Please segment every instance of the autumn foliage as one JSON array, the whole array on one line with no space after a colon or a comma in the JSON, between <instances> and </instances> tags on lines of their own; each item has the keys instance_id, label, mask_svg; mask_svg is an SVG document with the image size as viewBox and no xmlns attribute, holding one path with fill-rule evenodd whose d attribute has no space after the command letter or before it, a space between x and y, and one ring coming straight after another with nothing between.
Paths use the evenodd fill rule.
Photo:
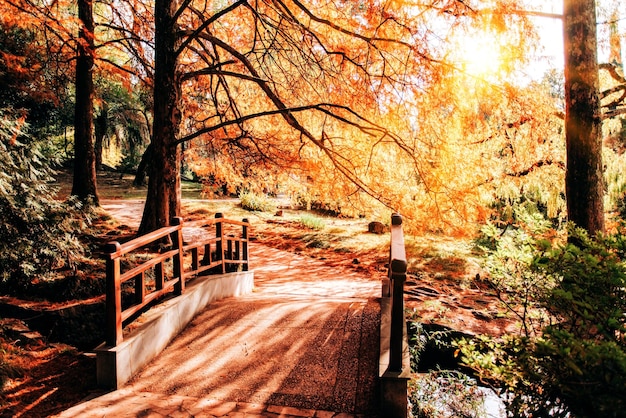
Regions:
<instances>
[{"instance_id":1,"label":"autumn foliage","mask_svg":"<svg viewBox=\"0 0 626 418\"><path fill-rule=\"evenodd\" d=\"M534 43L532 22L509 1L474 4L456 1L424 3L390 2L211 1L170 4L172 22L162 24L154 18L160 3L122 0L94 5L95 71L133 91L172 85L170 94L144 103L147 129L155 135L170 135L160 153L183 152L170 164L174 179L183 170L189 170L206 184L208 193L237 193L243 190L292 196L293 200L347 215L364 215L384 219L392 210L404 213L413 230L469 232L468 226L490 216L489 202L495 196L520 193L520 184L545 172L558 177L565 161L559 140L556 102L540 84L520 84L512 77L523 64ZM7 4L31 22L47 22L42 37L57 39L60 47L46 51L50 57L70 63L80 43L77 15L71 4L39 5L11 0ZM148 201L167 201L170 214L179 210L175 182L168 187L150 186ZM170 41L171 82L154 81L164 57L154 40ZM537 192L553 213L562 209L556 190L562 186L560 180L547 182L550 189ZM105 108L104 96L96 91L96 111ZM152 115L164 102L170 103L168 114ZM470 54L479 55L490 64L481 66ZM169 189L169 197L149 194ZM126 137L116 131L118 142Z\"/></svg>"}]
</instances>

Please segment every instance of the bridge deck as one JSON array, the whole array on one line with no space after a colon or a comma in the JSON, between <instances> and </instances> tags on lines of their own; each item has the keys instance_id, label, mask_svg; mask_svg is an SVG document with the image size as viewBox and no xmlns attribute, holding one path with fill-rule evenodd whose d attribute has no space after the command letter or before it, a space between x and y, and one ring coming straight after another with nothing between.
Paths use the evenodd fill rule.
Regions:
<instances>
[{"instance_id":1,"label":"bridge deck","mask_svg":"<svg viewBox=\"0 0 626 418\"><path fill-rule=\"evenodd\" d=\"M124 388L76 406L62 413L59 417L144 416L216 417L223 416L294 417L298 416L325 417L378 416L378 394L377 390L380 307L380 277L364 277L347 268L329 267L322 262L256 244L251 244L251 268L255 273L255 291L249 296L226 299L213 303L192 321L186 329L151 363ZM263 266L253 263L263 260Z\"/></svg>"}]
</instances>

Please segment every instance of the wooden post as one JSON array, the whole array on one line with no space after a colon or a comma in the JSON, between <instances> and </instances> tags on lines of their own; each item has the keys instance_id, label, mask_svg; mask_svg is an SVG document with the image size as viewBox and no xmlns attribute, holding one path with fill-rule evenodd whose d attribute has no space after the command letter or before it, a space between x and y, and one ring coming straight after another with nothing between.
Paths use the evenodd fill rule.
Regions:
<instances>
[{"instance_id":1,"label":"wooden post","mask_svg":"<svg viewBox=\"0 0 626 418\"><path fill-rule=\"evenodd\" d=\"M224 244L223 246L224 238L224 233L222 221L223 217L223 213L216 213L215 218L219 220L216 223L216 254L218 258L222 263L222 273L224 274L226 271L224 252Z\"/></svg>"},{"instance_id":2,"label":"wooden post","mask_svg":"<svg viewBox=\"0 0 626 418\"><path fill-rule=\"evenodd\" d=\"M227 260L232 260L234 259L233 254L233 242L231 238L227 237L226 236L226 240L227 248L225 254L225 261ZM233 264L229 263L227 268L225 268L225 273L226 271L231 272L232 270ZM226 261L223 265L226 266Z\"/></svg>"},{"instance_id":3,"label":"wooden post","mask_svg":"<svg viewBox=\"0 0 626 418\"><path fill-rule=\"evenodd\" d=\"M244 261L243 267L243 271L248 271L249 267L248 262L248 223L248 219L244 218L243 221L245 224L242 228L242 237L243 241L242 246L242 258Z\"/></svg>"},{"instance_id":4,"label":"wooden post","mask_svg":"<svg viewBox=\"0 0 626 418\"><path fill-rule=\"evenodd\" d=\"M183 265L184 259L183 248L182 227L183 221L181 217L175 217L172 221L172 225L179 227L171 234L171 238L174 249L178 249L178 253L172 257L173 265L173 275L179 279L174 286L175 294L179 295L183 293L185 288L185 281L183 271Z\"/></svg>"},{"instance_id":5,"label":"wooden post","mask_svg":"<svg viewBox=\"0 0 626 418\"><path fill-rule=\"evenodd\" d=\"M390 350L389 371L402 372L402 357L404 329L406 327L404 313L404 283L406 279L407 264L402 229L402 217L398 214L392 214L391 239L391 250L389 270L389 277L391 281L391 296L392 300L391 311Z\"/></svg>"},{"instance_id":6,"label":"wooden post","mask_svg":"<svg viewBox=\"0 0 626 418\"><path fill-rule=\"evenodd\" d=\"M123 339L122 329L121 304L120 264L118 253L121 247L120 242L111 242L106 245L104 250L107 254L106 265L106 316L105 337L107 346L115 346L121 343Z\"/></svg>"}]
</instances>

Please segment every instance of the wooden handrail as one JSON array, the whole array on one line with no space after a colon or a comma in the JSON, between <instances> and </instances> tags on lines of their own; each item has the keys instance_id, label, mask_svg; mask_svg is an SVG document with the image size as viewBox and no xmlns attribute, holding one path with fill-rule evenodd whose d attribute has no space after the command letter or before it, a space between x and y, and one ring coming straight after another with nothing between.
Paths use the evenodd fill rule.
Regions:
<instances>
[{"instance_id":1,"label":"wooden handrail","mask_svg":"<svg viewBox=\"0 0 626 418\"><path fill-rule=\"evenodd\" d=\"M169 293L179 295L184 292L186 281L199 275L208 274L223 273L240 269L248 271L248 220L238 221L224 219L222 214L218 213L214 219L193 222L192 225L215 226L216 236L196 241L191 244L183 245L182 218L173 218L171 226L165 227L136 238L126 243L110 242L105 246L106 274L106 345L115 346L123 341L123 326L126 321L142 310L153 301ZM121 260L128 254L138 249L148 247L160 242L167 236L173 249L154 255L146 261L122 273L121 269ZM125 309L122 306L122 283L134 280L135 303ZM145 275L150 269L154 270L154 289L148 292L145 281ZM164 263L170 259L172 263L171 277L165 280ZM186 254L191 255L191 268L185 271L184 258ZM237 236L225 228L241 227L241 235ZM199 257L203 251L203 259L201 263ZM212 246L216 249L214 255L211 250Z\"/></svg>"},{"instance_id":2,"label":"wooden handrail","mask_svg":"<svg viewBox=\"0 0 626 418\"><path fill-rule=\"evenodd\" d=\"M391 317L389 371L402 372L403 341L404 335L404 329L406 326L404 314L404 284L406 280L407 263L402 225L402 217L398 214L393 214L391 218L390 239L390 257L388 274L391 284L390 288L391 292Z\"/></svg>"},{"instance_id":3,"label":"wooden handrail","mask_svg":"<svg viewBox=\"0 0 626 418\"><path fill-rule=\"evenodd\" d=\"M134 250L151 244L181 229L182 225L182 218L174 218L176 219L180 219L181 224L173 224L172 226L161 228L139 237L120 245L116 252L107 254L110 258L122 256Z\"/></svg>"}]
</instances>

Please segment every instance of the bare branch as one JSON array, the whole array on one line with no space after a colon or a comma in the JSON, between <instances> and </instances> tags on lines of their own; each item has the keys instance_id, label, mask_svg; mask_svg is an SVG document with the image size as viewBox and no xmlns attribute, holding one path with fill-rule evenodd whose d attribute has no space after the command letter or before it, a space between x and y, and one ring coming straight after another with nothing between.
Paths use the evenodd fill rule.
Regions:
<instances>
[{"instance_id":1,"label":"bare branch","mask_svg":"<svg viewBox=\"0 0 626 418\"><path fill-rule=\"evenodd\" d=\"M616 81L621 84L626 84L626 79L622 73L621 75L617 65L610 63L602 63L604 64L599 64L599 69L608 71L612 78Z\"/></svg>"},{"instance_id":2,"label":"bare branch","mask_svg":"<svg viewBox=\"0 0 626 418\"><path fill-rule=\"evenodd\" d=\"M239 0L234 3L228 7L213 15L208 19L201 24L193 33L187 35L186 39L183 41L175 53L177 57L178 57L190 43L195 40L197 36L201 33L213 23L223 16L229 13L244 4L248 4L246 0Z\"/></svg>"}]
</instances>

